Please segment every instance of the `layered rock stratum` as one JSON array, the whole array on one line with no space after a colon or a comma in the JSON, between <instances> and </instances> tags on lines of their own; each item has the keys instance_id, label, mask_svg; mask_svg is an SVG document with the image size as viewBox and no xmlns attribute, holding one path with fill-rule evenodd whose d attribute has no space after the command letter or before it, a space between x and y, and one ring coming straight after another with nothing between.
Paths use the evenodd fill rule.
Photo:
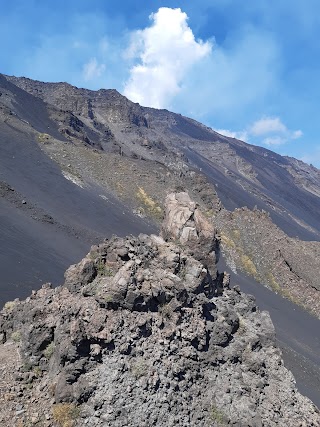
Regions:
<instances>
[{"instance_id":1,"label":"layered rock stratum","mask_svg":"<svg viewBox=\"0 0 320 427\"><path fill-rule=\"evenodd\" d=\"M140 426L294 426L315 427L320 425L320 413L310 400L298 393L293 376L284 366L280 350L276 347L274 327L268 313L259 310L253 297L245 294L230 282L228 274L218 271L216 265L219 254L218 238L215 228L185 192L167 196L164 220L160 236L141 234L137 237L113 238L93 247L83 260L66 271L64 285L53 289L48 283L24 301L17 300L6 304L0 315L1 346L0 421L3 426Z\"/></svg>"}]
</instances>

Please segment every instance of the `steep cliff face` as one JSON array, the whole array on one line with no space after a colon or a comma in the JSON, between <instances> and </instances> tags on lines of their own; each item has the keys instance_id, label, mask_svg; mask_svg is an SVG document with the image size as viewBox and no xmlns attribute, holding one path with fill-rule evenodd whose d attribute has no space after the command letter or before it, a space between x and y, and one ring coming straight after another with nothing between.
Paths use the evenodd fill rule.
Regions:
<instances>
[{"instance_id":1,"label":"steep cliff face","mask_svg":"<svg viewBox=\"0 0 320 427\"><path fill-rule=\"evenodd\" d=\"M280 352L275 345L274 328L267 312L260 312L251 296L243 294L238 287L230 286L228 275L217 271L218 243L214 227L186 193L168 195L161 236L141 234L137 237L113 238L93 247L83 260L66 271L64 286L52 290L48 284L25 300L7 304L1 313L0 322L2 365L6 373L2 388L0 416L2 425L9 426L31 422L46 426L151 426L288 426L319 426L320 414L311 402L297 392L292 374L284 367ZM17 349L20 358L8 357L8 352L14 355Z\"/></svg>"}]
</instances>

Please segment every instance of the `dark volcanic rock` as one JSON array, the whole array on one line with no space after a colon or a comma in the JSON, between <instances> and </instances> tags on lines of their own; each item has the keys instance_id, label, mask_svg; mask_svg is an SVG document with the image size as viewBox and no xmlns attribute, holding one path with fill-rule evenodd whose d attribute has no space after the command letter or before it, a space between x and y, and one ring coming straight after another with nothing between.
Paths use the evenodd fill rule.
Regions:
<instances>
[{"instance_id":1,"label":"dark volcanic rock","mask_svg":"<svg viewBox=\"0 0 320 427\"><path fill-rule=\"evenodd\" d=\"M156 235L121 238L113 238L93 247L84 260L67 271L65 286L54 289L47 285L22 302L16 301L6 306L0 316L0 333L5 344L0 347L0 352L14 340L18 342L21 365L19 375L6 386L13 390L17 383L33 385L24 389L23 406L25 414L13 415L26 422L33 411L47 418L47 426L53 426L54 422L50 417L50 405L65 410L79 406L80 410L77 419L70 418L67 425L110 426L171 426L175 425L186 426L319 426L320 415L312 403L297 392L292 374L284 367L280 352L275 345L274 329L268 313L259 311L252 297L241 293L238 287L230 288L228 282L216 293L220 278L213 263L204 264L191 255L193 244L205 251L215 247L216 239L210 224L186 194L168 195L166 217L163 228L167 241ZM0 414L2 425L12 425L12 411L16 409L15 397ZM171 212L181 212L175 222Z\"/></svg>"}]
</instances>

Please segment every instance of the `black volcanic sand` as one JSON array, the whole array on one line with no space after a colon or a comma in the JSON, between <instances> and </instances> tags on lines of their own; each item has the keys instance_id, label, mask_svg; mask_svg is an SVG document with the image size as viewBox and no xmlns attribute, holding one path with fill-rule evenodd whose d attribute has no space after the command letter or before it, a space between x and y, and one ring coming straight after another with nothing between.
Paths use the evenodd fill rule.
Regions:
<instances>
[{"instance_id":1,"label":"black volcanic sand","mask_svg":"<svg viewBox=\"0 0 320 427\"><path fill-rule=\"evenodd\" d=\"M31 218L24 212L20 211L5 201L0 199L0 264L1 268L0 283L0 305L17 297L22 298L28 297L32 289L40 288L41 284L49 281L57 285L63 283L63 272L71 264L80 260L88 250L88 244L75 237L67 234L53 225L42 223Z\"/></svg>"},{"instance_id":2,"label":"black volcanic sand","mask_svg":"<svg viewBox=\"0 0 320 427\"><path fill-rule=\"evenodd\" d=\"M231 286L238 284L243 292L253 295L256 299L258 305L261 310L267 310L270 314L275 327L278 344L282 351L285 365L293 374L296 380L297 387L300 392L308 397L320 408L320 320L311 315L307 312L293 303L265 287L253 279L240 272L234 274L226 265L224 260L221 256L218 265L219 271L228 271L231 275Z\"/></svg>"},{"instance_id":3,"label":"black volcanic sand","mask_svg":"<svg viewBox=\"0 0 320 427\"><path fill-rule=\"evenodd\" d=\"M4 124L0 124L2 139L0 145L0 183L8 183L14 191L3 191L0 200L0 306L6 301L18 297L22 298L27 296L32 288L38 288L44 282L51 281L55 286L63 283L63 273L70 264L80 261L89 250L91 244L98 243L114 234L121 236L132 234L136 235L142 232L151 233L156 231L156 226L136 216L115 197L99 187L81 188L65 178L58 167L39 147L32 137L18 132Z\"/></svg>"},{"instance_id":4,"label":"black volcanic sand","mask_svg":"<svg viewBox=\"0 0 320 427\"><path fill-rule=\"evenodd\" d=\"M72 264L79 262L89 250L91 245L99 243L105 238L109 238L114 234L121 236L143 232L156 232L156 228L137 219L122 210L122 206L113 205L112 214L106 222L101 234L92 233L88 230L75 230L59 226L59 224L36 220L29 216L27 212L22 211L0 198L0 308L6 301L18 298L25 298L30 294L31 290L39 288L43 283L50 282L54 285L61 285L63 281L63 276L66 269ZM109 206L106 202L106 212Z\"/></svg>"}]
</instances>

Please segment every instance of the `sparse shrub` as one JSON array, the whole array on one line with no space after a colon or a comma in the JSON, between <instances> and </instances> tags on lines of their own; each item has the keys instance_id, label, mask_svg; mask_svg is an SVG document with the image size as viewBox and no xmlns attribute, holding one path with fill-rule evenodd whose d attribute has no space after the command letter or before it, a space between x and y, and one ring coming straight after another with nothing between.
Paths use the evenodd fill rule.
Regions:
<instances>
[{"instance_id":1,"label":"sparse shrub","mask_svg":"<svg viewBox=\"0 0 320 427\"><path fill-rule=\"evenodd\" d=\"M11 339L15 342L20 342L21 340L21 333L20 331L16 331L11 334Z\"/></svg>"},{"instance_id":2,"label":"sparse shrub","mask_svg":"<svg viewBox=\"0 0 320 427\"><path fill-rule=\"evenodd\" d=\"M139 359L132 365L131 370L132 374L138 379L145 375L148 369L147 363L143 359Z\"/></svg>"},{"instance_id":3,"label":"sparse shrub","mask_svg":"<svg viewBox=\"0 0 320 427\"><path fill-rule=\"evenodd\" d=\"M178 276L183 280L187 279L186 278L186 267L183 265L182 265L179 272L178 271Z\"/></svg>"},{"instance_id":4,"label":"sparse shrub","mask_svg":"<svg viewBox=\"0 0 320 427\"><path fill-rule=\"evenodd\" d=\"M48 360L50 359L54 351L55 346L54 343L55 342L50 342L52 343L49 343L43 352L44 357Z\"/></svg>"},{"instance_id":5,"label":"sparse shrub","mask_svg":"<svg viewBox=\"0 0 320 427\"><path fill-rule=\"evenodd\" d=\"M45 133L40 133L39 132L38 137L39 142L44 143L49 142L50 136L49 134Z\"/></svg>"},{"instance_id":6,"label":"sparse shrub","mask_svg":"<svg viewBox=\"0 0 320 427\"><path fill-rule=\"evenodd\" d=\"M103 258L100 257L96 260L97 272L99 276L105 276L112 277L114 274L113 270L108 266Z\"/></svg>"},{"instance_id":7,"label":"sparse shrub","mask_svg":"<svg viewBox=\"0 0 320 427\"><path fill-rule=\"evenodd\" d=\"M80 413L80 409L78 407L71 403L61 403L53 405L52 412L54 421L58 424L59 427L71 427L75 425L75 420L79 417Z\"/></svg>"},{"instance_id":8,"label":"sparse shrub","mask_svg":"<svg viewBox=\"0 0 320 427\"><path fill-rule=\"evenodd\" d=\"M215 217L215 213L213 209L210 208L210 209L205 210L203 213L206 218L210 220L214 218Z\"/></svg>"},{"instance_id":9,"label":"sparse shrub","mask_svg":"<svg viewBox=\"0 0 320 427\"><path fill-rule=\"evenodd\" d=\"M210 416L211 420L215 422L218 426L222 426L221 427L226 425L226 419L224 414L223 414L214 404L211 409Z\"/></svg>"},{"instance_id":10,"label":"sparse shrub","mask_svg":"<svg viewBox=\"0 0 320 427\"><path fill-rule=\"evenodd\" d=\"M94 251L91 251L89 254L90 259L94 261L96 260L99 255L98 252Z\"/></svg>"},{"instance_id":11,"label":"sparse shrub","mask_svg":"<svg viewBox=\"0 0 320 427\"><path fill-rule=\"evenodd\" d=\"M254 264L250 258L246 255L242 255L241 258L242 267L245 272L250 275L256 278L257 278L257 270Z\"/></svg>"},{"instance_id":12,"label":"sparse shrub","mask_svg":"<svg viewBox=\"0 0 320 427\"><path fill-rule=\"evenodd\" d=\"M30 372L33 366L31 362L29 361L25 361L21 368L20 367L21 372Z\"/></svg>"},{"instance_id":13,"label":"sparse shrub","mask_svg":"<svg viewBox=\"0 0 320 427\"><path fill-rule=\"evenodd\" d=\"M41 377L43 373L42 369L38 366L36 366L33 368L33 372L37 378L40 378Z\"/></svg>"},{"instance_id":14,"label":"sparse shrub","mask_svg":"<svg viewBox=\"0 0 320 427\"><path fill-rule=\"evenodd\" d=\"M238 333L240 334L244 334L246 332L247 328L246 323L243 317L238 313L237 312L239 320L239 324Z\"/></svg>"},{"instance_id":15,"label":"sparse shrub","mask_svg":"<svg viewBox=\"0 0 320 427\"><path fill-rule=\"evenodd\" d=\"M110 269L111 268L105 267L105 276L111 277L114 276L114 272Z\"/></svg>"},{"instance_id":16,"label":"sparse shrub","mask_svg":"<svg viewBox=\"0 0 320 427\"><path fill-rule=\"evenodd\" d=\"M4 308L7 311L13 311L11 310L15 307L16 303L15 301L9 301L5 303Z\"/></svg>"},{"instance_id":17,"label":"sparse shrub","mask_svg":"<svg viewBox=\"0 0 320 427\"><path fill-rule=\"evenodd\" d=\"M113 302L114 298L112 294L108 293L104 295L103 294L103 298L106 303L110 303Z\"/></svg>"}]
</instances>

